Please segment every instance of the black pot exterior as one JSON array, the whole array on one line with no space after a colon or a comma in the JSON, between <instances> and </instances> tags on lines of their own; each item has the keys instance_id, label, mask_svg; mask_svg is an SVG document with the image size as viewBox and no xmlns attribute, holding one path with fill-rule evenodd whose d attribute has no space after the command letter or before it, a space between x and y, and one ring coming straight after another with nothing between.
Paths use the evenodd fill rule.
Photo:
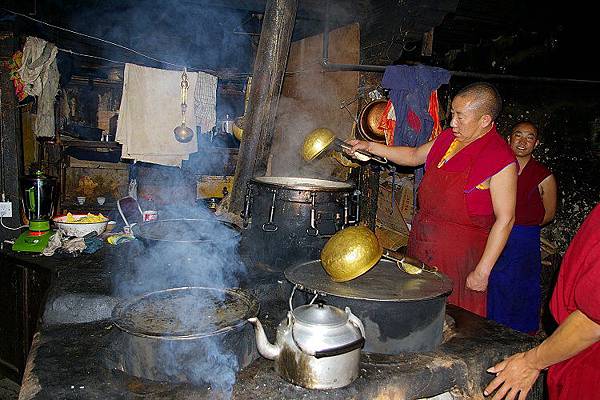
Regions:
<instances>
[{"instance_id":1,"label":"black pot exterior","mask_svg":"<svg viewBox=\"0 0 600 400\"><path fill-rule=\"evenodd\" d=\"M351 225L355 223L357 211L354 205L353 193L354 189L350 186L346 189L299 189L269 186L259 182L250 182L249 187L248 202L246 219L247 225L241 234L240 252L249 255L253 264L259 263L266 264L275 270L282 271L290 265L318 258L323 247L329 238L346 225Z\"/></svg>"},{"instance_id":2,"label":"black pot exterior","mask_svg":"<svg viewBox=\"0 0 600 400\"><path fill-rule=\"evenodd\" d=\"M446 296L427 300L400 302L388 302L352 299L328 295L323 299L329 304L342 308L347 306L364 323L366 340L364 348L364 352L394 355L407 352L423 352L436 350L442 342L442 336L445 318Z\"/></svg>"}]
</instances>

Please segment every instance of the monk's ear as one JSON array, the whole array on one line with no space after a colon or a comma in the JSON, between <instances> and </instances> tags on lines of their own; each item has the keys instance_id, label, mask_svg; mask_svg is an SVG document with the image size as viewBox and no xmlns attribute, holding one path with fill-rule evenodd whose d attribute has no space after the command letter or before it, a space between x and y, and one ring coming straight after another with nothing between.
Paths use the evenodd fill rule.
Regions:
<instances>
[{"instance_id":1,"label":"monk's ear","mask_svg":"<svg viewBox=\"0 0 600 400\"><path fill-rule=\"evenodd\" d=\"M493 122L491 115L487 114L485 114L481 116L480 121L482 127L488 126L494 123Z\"/></svg>"}]
</instances>

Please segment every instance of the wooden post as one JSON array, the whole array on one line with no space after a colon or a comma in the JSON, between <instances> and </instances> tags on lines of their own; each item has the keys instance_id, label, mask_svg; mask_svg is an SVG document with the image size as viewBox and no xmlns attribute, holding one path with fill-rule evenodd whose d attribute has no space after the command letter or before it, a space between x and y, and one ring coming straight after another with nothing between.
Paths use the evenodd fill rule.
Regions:
<instances>
[{"instance_id":1,"label":"wooden post","mask_svg":"<svg viewBox=\"0 0 600 400\"><path fill-rule=\"evenodd\" d=\"M12 202L12 217L3 217L3 224L13 227L22 226L19 211L20 207L19 176L23 174L22 157L22 146L21 127L19 121L19 112L17 108L17 100L12 82L9 77L9 71L5 68L0 66L0 124L1 158L3 162L2 169L0 173L0 192L4 191L7 201ZM17 48L18 42L14 32L14 24L0 24L0 64L10 59ZM0 240L18 237L18 232L8 230L0 228Z\"/></svg>"},{"instance_id":2,"label":"wooden post","mask_svg":"<svg viewBox=\"0 0 600 400\"><path fill-rule=\"evenodd\" d=\"M243 207L246 185L250 177L263 175L266 170L273 134L278 103L283 81L297 9L298 0L267 0L266 7L258 48L253 71L253 75L243 137L240 147L229 208L231 213L240 213Z\"/></svg>"}]
</instances>

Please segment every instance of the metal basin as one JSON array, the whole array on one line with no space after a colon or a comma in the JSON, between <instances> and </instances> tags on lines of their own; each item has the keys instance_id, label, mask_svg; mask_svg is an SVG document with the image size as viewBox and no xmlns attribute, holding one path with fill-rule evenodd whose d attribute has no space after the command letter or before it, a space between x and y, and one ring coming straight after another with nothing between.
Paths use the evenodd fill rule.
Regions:
<instances>
[{"instance_id":1,"label":"metal basin","mask_svg":"<svg viewBox=\"0 0 600 400\"><path fill-rule=\"evenodd\" d=\"M129 375L151 380L198 385L212 385L216 382L235 381L236 373L258 357L253 330L246 318L258 316L259 304L249 292L240 289L221 289L201 287L182 287L153 292L119 303L112 312L112 321L117 330L109 352L108 362L110 367L118 369Z\"/></svg>"}]
</instances>

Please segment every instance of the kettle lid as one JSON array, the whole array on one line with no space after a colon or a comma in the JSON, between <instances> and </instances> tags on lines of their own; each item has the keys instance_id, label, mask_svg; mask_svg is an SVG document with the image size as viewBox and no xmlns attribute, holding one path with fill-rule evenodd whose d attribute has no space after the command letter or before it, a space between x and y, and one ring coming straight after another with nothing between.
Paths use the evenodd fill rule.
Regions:
<instances>
[{"instance_id":1,"label":"kettle lid","mask_svg":"<svg viewBox=\"0 0 600 400\"><path fill-rule=\"evenodd\" d=\"M348 316L346 312L336 307L320 303L305 305L297 307L293 311L294 319L298 322L308 325L319 326L326 326L331 327L343 325L348 322Z\"/></svg>"}]
</instances>

